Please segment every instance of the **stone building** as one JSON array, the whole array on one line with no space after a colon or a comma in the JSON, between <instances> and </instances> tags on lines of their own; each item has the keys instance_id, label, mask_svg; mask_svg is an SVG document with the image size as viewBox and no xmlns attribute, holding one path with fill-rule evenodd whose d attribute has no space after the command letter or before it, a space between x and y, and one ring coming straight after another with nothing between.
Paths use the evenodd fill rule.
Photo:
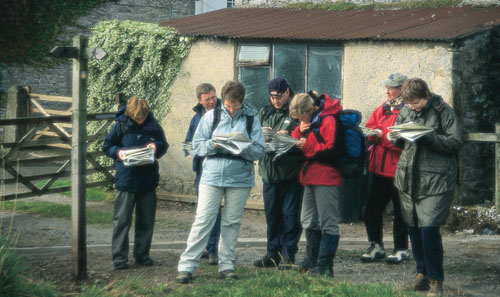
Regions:
<instances>
[{"instance_id":1,"label":"stone building","mask_svg":"<svg viewBox=\"0 0 500 297\"><path fill-rule=\"evenodd\" d=\"M494 132L494 122L499 120L500 106L498 99L500 81L500 29L499 25L500 7L476 8L466 6L434 9L402 10L364 10L343 12L247 8L221 10L205 14L165 22L161 25L175 27L182 35L198 37L184 63L179 74L171 89L171 111L163 122L169 141L173 144L162 164L162 173L167 191L178 193L193 193L192 185L195 176L191 171L190 158L182 158L180 142L184 139L196 100L194 92L196 85L210 81L219 91L227 80L240 79L247 88L247 100L257 106L262 106L267 100L267 83L270 78L282 76L290 80L296 92L314 89L341 99L344 107L361 110L365 122L371 113L385 98L384 89L380 82L393 72L402 72L411 77L420 77L428 82L432 91L440 95L456 109L464 128L464 132ZM460 154L460 185L457 194L458 203L469 203L492 199L494 186L493 144L466 143ZM258 177L251 198L259 199L261 191Z\"/></svg>"}]
</instances>

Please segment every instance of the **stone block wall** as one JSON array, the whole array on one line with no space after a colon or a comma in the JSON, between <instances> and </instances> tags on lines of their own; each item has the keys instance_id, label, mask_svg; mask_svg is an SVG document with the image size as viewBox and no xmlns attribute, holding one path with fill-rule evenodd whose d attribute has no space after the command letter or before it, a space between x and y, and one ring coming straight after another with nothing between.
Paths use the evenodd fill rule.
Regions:
<instances>
[{"instance_id":1,"label":"stone block wall","mask_svg":"<svg viewBox=\"0 0 500 297\"><path fill-rule=\"evenodd\" d=\"M186 16L194 15L195 7L195 0L172 0L168 1L158 0L117 0L108 2L98 6L92 10L90 14L79 18L76 22L77 26L69 26L65 27L63 33L58 36L58 42L54 46L60 45L65 41L70 40L77 35L89 35L91 26L101 21L117 19L120 20L128 20L155 23ZM25 86L29 85L34 93L40 93L67 96L71 96L71 61L67 61L49 68L44 68L21 65L15 65L0 68L0 93L6 93L9 88L14 85Z\"/></svg>"},{"instance_id":2,"label":"stone block wall","mask_svg":"<svg viewBox=\"0 0 500 297\"><path fill-rule=\"evenodd\" d=\"M457 42L454 60L453 84L454 92L454 106L460 119L462 119L463 133L481 132L486 133L495 133L495 123L500 123L500 101L498 95L500 91L500 41L500 28L497 28ZM480 203L486 200L493 200L495 183L494 144L485 142L464 142L459 158L460 178L459 189L457 197L457 203L464 204Z\"/></svg>"}]
</instances>

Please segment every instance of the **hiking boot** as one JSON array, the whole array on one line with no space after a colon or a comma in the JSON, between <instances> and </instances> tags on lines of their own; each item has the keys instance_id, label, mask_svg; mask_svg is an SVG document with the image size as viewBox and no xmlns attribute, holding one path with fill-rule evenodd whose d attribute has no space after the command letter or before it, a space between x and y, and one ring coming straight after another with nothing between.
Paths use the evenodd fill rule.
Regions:
<instances>
[{"instance_id":1,"label":"hiking boot","mask_svg":"<svg viewBox=\"0 0 500 297\"><path fill-rule=\"evenodd\" d=\"M220 272L221 278L225 279L226 280L235 280L239 279L239 278L235 272L234 270L225 270Z\"/></svg>"},{"instance_id":2,"label":"hiking boot","mask_svg":"<svg viewBox=\"0 0 500 297\"><path fill-rule=\"evenodd\" d=\"M332 235L325 232L322 236L320 244L320 249L318 254L318 258L316 264L313 269L310 270L313 275L318 275L323 276L334 277L333 266L334 266L333 261L338 247L340 236L338 235Z\"/></svg>"},{"instance_id":3,"label":"hiking boot","mask_svg":"<svg viewBox=\"0 0 500 297\"><path fill-rule=\"evenodd\" d=\"M322 231L314 229L305 229L306 239L306 256L300 264L296 266L297 270L301 272L305 272L313 268L316 264L319 251L320 247L320 244L322 236Z\"/></svg>"},{"instance_id":4,"label":"hiking boot","mask_svg":"<svg viewBox=\"0 0 500 297\"><path fill-rule=\"evenodd\" d=\"M292 260L289 256L283 256L280 263L278 268L281 270L289 270L291 269L296 270L299 269L295 267L298 266L293 263L296 261Z\"/></svg>"},{"instance_id":5,"label":"hiking boot","mask_svg":"<svg viewBox=\"0 0 500 297\"><path fill-rule=\"evenodd\" d=\"M370 246L367 250L367 252L360 257L361 261L366 262L372 262L380 260L384 258L385 256L385 251L383 246L375 242L371 242Z\"/></svg>"},{"instance_id":6,"label":"hiking boot","mask_svg":"<svg viewBox=\"0 0 500 297\"><path fill-rule=\"evenodd\" d=\"M139 261L136 260L136 263L141 266L152 266L154 265L154 261L150 258L149 257L145 258Z\"/></svg>"},{"instance_id":7,"label":"hiking boot","mask_svg":"<svg viewBox=\"0 0 500 297\"><path fill-rule=\"evenodd\" d=\"M409 250L399 250L401 251L396 251L396 252L390 255L386 258L386 262L393 264L398 264L404 261L406 261L410 259L410 253L407 251Z\"/></svg>"},{"instance_id":8,"label":"hiking boot","mask_svg":"<svg viewBox=\"0 0 500 297\"><path fill-rule=\"evenodd\" d=\"M429 282L430 284L429 278L425 275L421 273L417 273L413 281L414 290L417 291L425 291L429 290Z\"/></svg>"},{"instance_id":9,"label":"hiking boot","mask_svg":"<svg viewBox=\"0 0 500 297\"><path fill-rule=\"evenodd\" d=\"M209 254L207 249L204 249L202 252L201 258L203 259L207 259L209 258Z\"/></svg>"},{"instance_id":10,"label":"hiking boot","mask_svg":"<svg viewBox=\"0 0 500 297\"><path fill-rule=\"evenodd\" d=\"M183 284L190 283L192 279L192 273L184 271L180 271L178 274L177 278L176 276L176 281Z\"/></svg>"},{"instance_id":11,"label":"hiking boot","mask_svg":"<svg viewBox=\"0 0 500 297\"><path fill-rule=\"evenodd\" d=\"M128 264L125 262L119 262L114 264L114 269L117 270L124 270L129 268Z\"/></svg>"},{"instance_id":12,"label":"hiking boot","mask_svg":"<svg viewBox=\"0 0 500 297\"><path fill-rule=\"evenodd\" d=\"M217 265L218 263L218 256L215 254L210 254L209 253L208 258L209 265Z\"/></svg>"},{"instance_id":13,"label":"hiking boot","mask_svg":"<svg viewBox=\"0 0 500 297\"><path fill-rule=\"evenodd\" d=\"M443 294L443 282L444 281L431 278L429 278L430 285L429 286L429 290L426 296L442 296Z\"/></svg>"},{"instance_id":14,"label":"hiking boot","mask_svg":"<svg viewBox=\"0 0 500 297\"><path fill-rule=\"evenodd\" d=\"M271 256L267 254L260 259L254 261L254 266L260 268L279 267L280 260L279 258L275 256Z\"/></svg>"}]
</instances>

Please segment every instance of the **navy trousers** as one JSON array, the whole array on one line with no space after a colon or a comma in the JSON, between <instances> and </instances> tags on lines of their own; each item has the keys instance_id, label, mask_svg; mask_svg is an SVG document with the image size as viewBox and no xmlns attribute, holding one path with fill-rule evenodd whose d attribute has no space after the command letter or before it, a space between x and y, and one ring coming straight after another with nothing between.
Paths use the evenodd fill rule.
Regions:
<instances>
[{"instance_id":1,"label":"navy trousers","mask_svg":"<svg viewBox=\"0 0 500 297\"><path fill-rule=\"evenodd\" d=\"M217 255L218 253L218 243L220 235L221 225L221 208L219 208L219 210L214 227L212 228L206 248L209 254ZM201 178L201 170L197 172L196 173L195 185L196 187L196 194L198 198L199 183Z\"/></svg>"},{"instance_id":2,"label":"navy trousers","mask_svg":"<svg viewBox=\"0 0 500 297\"><path fill-rule=\"evenodd\" d=\"M408 231L402 217L398 191L393 184L393 178L385 177L374 174L371 175L373 177L369 192L369 196L365 210L365 225L368 237L368 241L377 243L383 246L383 213L389 201L392 201L394 209L393 234L394 251L404 250L408 250Z\"/></svg>"},{"instance_id":3,"label":"navy trousers","mask_svg":"<svg viewBox=\"0 0 500 297\"><path fill-rule=\"evenodd\" d=\"M439 280L444 280L443 263L443 255L444 255L441 235L439 226L432 226L430 227L408 227L408 229L411 241L413 255L416 262L416 271L423 274L431 278Z\"/></svg>"},{"instance_id":4,"label":"navy trousers","mask_svg":"<svg viewBox=\"0 0 500 297\"><path fill-rule=\"evenodd\" d=\"M288 256L293 262L298 249L298 243L300 239L301 231L300 217L303 191L303 187L300 183L297 178L292 179L276 183L271 183L263 182L263 196L267 228L267 254L276 257L279 251L283 256Z\"/></svg>"}]
</instances>

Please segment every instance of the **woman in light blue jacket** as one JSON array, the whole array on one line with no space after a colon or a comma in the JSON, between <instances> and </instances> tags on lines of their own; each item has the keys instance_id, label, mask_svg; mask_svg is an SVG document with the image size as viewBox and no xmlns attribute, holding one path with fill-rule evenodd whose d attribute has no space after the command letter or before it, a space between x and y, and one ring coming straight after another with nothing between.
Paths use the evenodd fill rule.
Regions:
<instances>
[{"instance_id":1,"label":"woman in light blue jacket","mask_svg":"<svg viewBox=\"0 0 500 297\"><path fill-rule=\"evenodd\" d=\"M193 139L193 148L196 155L204 157L202 172L199 188L199 196L195 219L188 238L187 247L181 256L178 266L179 273L176 280L181 283L187 283L191 281L193 271L199 264L202 252L207 243L210 231L213 227L223 196L225 198L221 224L221 237L219 243L219 272L224 279L238 279L235 270L235 248L240 228L240 223L245 205L251 189L254 185L254 162L264 156L266 150L261 126L257 116L257 110L253 107L243 103L245 92L243 85L237 81L228 81L222 89L222 106L206 113L201 119ZM240 132L252 140L251 145L236 155L214 144L212 137L232 132Z\"/></svg>"}]
</instances>

